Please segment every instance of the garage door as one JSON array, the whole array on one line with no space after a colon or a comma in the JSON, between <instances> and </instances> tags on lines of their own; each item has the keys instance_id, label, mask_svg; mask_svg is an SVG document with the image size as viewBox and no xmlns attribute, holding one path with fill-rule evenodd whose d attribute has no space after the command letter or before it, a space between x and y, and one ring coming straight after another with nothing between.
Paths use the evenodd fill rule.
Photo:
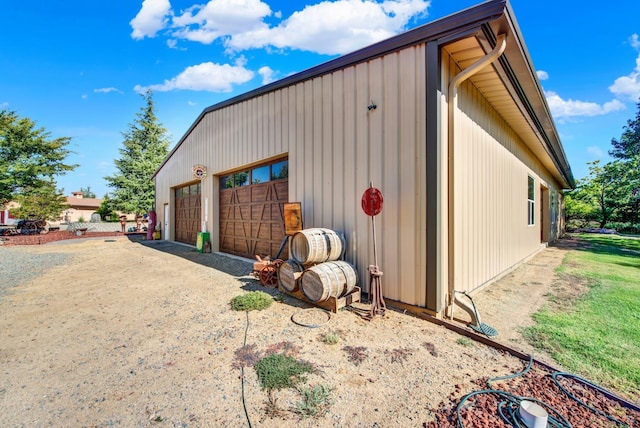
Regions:
<instances>
[{"instance_id":1,"label":"garage door","mask_svg":"<svg viewBox=\"0 0 640 428\"><path fill-rule=\"evenodd\" d=\"M281 160L221 176L220 202L220 251L253 259L257 255L275 257L285 236L283 214L283 204L288 201L288 160ZM286 245L280 257L286 259L288 255Z\"/></svg>"},{"instance_id":2,"label":"garage door","mask_svg":"<svg viewBox=\"0 0 640 428\"><path fill-rule=\"evenodd\" d=\"M175 240L179 242L195 245L197 238L197 234L200 229L201 219L201 185L200 182L175 189Z\"/></svg>"}]
</instances>

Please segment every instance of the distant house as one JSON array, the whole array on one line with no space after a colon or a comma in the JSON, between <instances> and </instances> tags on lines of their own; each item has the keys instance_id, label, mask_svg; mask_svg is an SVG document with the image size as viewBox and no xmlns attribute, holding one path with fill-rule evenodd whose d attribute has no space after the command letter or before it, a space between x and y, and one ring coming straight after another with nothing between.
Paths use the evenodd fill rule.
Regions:
<instances>
[{"instance_id":1,"label":"distant house","mask_svg":"<svg viewBox=\"0 0 640 428\"><path fill-rule=\"evenodd\" d=\"M81 219L85 221L90 221L92 214L96 212L100 207L103 199L93 198L85 198L83 192L79 191L74 191L70 197L66 197L66 201L67 207L62 215L62 220L64 223L77 222Z\"/></svg>"}]
</instances>

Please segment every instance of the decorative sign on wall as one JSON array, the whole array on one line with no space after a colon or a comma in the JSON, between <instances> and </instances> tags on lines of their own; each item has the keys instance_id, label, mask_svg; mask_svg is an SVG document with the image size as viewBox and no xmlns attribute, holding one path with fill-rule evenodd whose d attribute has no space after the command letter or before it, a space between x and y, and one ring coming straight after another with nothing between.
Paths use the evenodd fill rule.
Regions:
<instances>
[{"instance_id":1,"label":"decorative sign on wall","mask_svg":"<svg viewBox=\"0 0 640 428\"><path fill-rule=\"evenodd\" d=\"M194 178L199 179L204 179L206 176L207 171L205 166L203 165L194 165L192 169Z\"/></svg>"},{"instance_id":2,"label":"decorative sign on wall","mask_svg":"<svg viewBox=\"0 0 640 428\"><path fill-rule=\"evenodd\" d=\"M284 210L285 234L289 236L293 235L303 229L302 224L301 202L295 202L293 203L284 203Z\"/></svg>"}]
</instances>

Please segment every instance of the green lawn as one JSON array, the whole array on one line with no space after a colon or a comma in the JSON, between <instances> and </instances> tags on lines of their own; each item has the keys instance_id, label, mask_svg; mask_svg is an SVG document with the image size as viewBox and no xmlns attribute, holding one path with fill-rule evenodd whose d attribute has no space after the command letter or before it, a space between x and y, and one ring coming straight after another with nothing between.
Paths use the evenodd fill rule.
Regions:
<instances>
[{"instance_id":1,"label":"green lawn","mask_svg":"<svg viewBox=\"0 0 640 428\"><path fill-rule=\"evenodd\" d=\"M576 281L585 281L589 284L587 293L573 301L555 301L559 304L544 308L533 317L538 324L527 329L525 335L534 346L546 350L567 370L585 377L605 387L612 388L632 397L637 401L640 397L640 240L609 235L585 235L576 236L589 243L588 247L568 253L558 272L564 278L572 278Z\"/></svg>"}]
</instances>

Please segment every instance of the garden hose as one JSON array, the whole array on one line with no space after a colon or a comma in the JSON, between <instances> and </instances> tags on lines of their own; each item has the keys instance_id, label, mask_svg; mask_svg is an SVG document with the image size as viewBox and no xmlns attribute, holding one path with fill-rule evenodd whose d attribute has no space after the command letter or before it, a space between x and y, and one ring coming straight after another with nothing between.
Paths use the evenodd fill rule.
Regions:
<instances>
[{"instance_id":1,"label":"garden hose","mask_svg":"<svg viewBox=\"0 0 640 428\"><path fill-rule=\"evenodd\" d=\"M249 427L252 428L252 426L249 415L247 410L245 398L245 390L244 385L245 387L244 372L244 363L241 367L241 384L242 402L245 414ZM246 327L244 336L244 340L243 347L246 346L248 327L249 329L249 311L245 311L246 313Z\"/></svg>"},{"instance_id":2,"label":"garden hose","mask_svg":"<svg viewBox=\"0 0 640 428\"><path fill-rule=\"evenodd\" d=\"M532 397L517 396L508 392L489 388L492 382L510 379L525 375L531 368L533 364L533 356L529 354L529 361L524 370L510 375L491 378L486 381L488 389L481 390L472 392L462 397L456 408L457 423L460 428L464 428L461 411L465 406L466 401L475 396L486 394L493 394L499 396L501 400L498 403L498 414L504 422L513 427L520 428L527 428L520 415L519 410L521 402L525 400L533 402L543 407L547 410L550 410L548 418L548 426L555 428L571 428L571 424L565 419L559 411L547 403ZM585 407L596 414L600 415L617 424L624 427L628 427L628 425L612 416L593 407L582 401L564 387L559 381L559 377L571 378L596 391L608 397L613 396L609 391L579 376L564 372L557 371L550 375L561 391L580 405Z\"/></svg>"},{"instance_id":3,"label":"garden hose","mask_svg":"<svg viewBox=\"0 0 640 428\"><path fill-rule=\"evenodd\" d=\"M521 401L531 401L551 411L556 416L548 415L548 426L555 428L572 428L571 424L565 419L559 411L547 403L532 397L528 397L518 396L505 391L489 389L472 392L464 396L459 403L456 409L457 420L459 428L464 428L464 424L462 420L461 410L468 399L478 395L487 394L494 394L499 396L503 400L498 403L498 412L505 423L517 428L526 427L518 411ZM505 413L505 407L509 408Z\"/></svg>"},{"instance_id":4,"label":"garden hose","mask_svg":"<svg viewBox=\"0 0 640 428\"><path fill-rule=\"evenodd\" d=\"M526 368L523 370L514 374L503 376L491 378L486 381L487 387L490 388L492 383L497 381L510 379L522 376L526 374L531 368L533 364L533 356L529 354L529 362Z\"/></svg>"},{"instance_id":5,"label":"garden hose","mask_svg":"<svg viewBox=\"0 0 640 428\"><path fill-rule=\"evenodd\" d=\"M629 426L627 424L606 413L599 410L591 406L579 399L562 385L558 379L558 377L573 378L571 379L577 380L581 383L597 391L606 395L611 394L607 390L579 376L573 374L562 372L554 372L551 376L558 387L568 396L576 402L593 412L600 415L621 426L625 427Z\"/></svg>"}]
</instances>

